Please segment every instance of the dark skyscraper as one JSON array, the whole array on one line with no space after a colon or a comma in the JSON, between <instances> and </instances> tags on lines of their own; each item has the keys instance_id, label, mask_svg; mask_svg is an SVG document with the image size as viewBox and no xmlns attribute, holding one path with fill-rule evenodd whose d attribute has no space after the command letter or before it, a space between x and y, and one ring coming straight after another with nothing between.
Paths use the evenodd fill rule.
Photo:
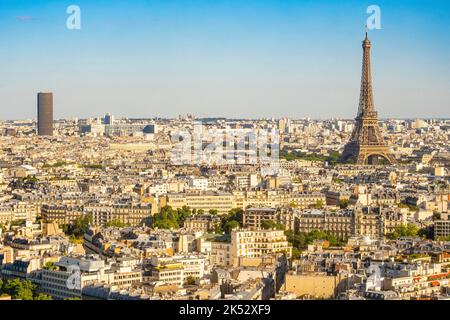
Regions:
<instances>
[{"instance_id":1,"label":"dark skyscraper","mask_svg":"<svg viewBox=\"0 0 450 320\"><path fill-rule=\"evenodd\" d=\"M45 93L39 92L37 100L38 107L37 105L38 120L37 129L38 135L43 136L53 136L53 93L49 92L50 93Z\"/></svg>"}]
</instances>

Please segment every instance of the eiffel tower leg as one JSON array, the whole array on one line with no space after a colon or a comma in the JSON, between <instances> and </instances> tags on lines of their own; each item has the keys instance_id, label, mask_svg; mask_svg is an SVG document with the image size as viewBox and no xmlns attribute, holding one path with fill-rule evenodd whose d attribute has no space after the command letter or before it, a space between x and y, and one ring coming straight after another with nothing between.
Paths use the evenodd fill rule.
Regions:
<instances>
[{"instance_id":1,"label":"eiffel tower leg","mask_svg":"<svg viewBox=\"0 0 450 320\"><path fill-rule=\"evenodd\" d=\"M385 156L388 160L390 163L390 164L394 164L396 163L396 159L392 156L394 155L388 153L388 154L385 155Z\"/></svg>"},{"instance_id":2,"label":"eiffel tower leg","mask_svg":"<svg viewBox=\"0 0 450 320\"><path fill-rule=\"evenodd\" d=\"M363 165L366 164L367 161L365 160L367 160L364 154L363 153L359 153L357 159L357 164Z\"/></svg>"}]
</instances>

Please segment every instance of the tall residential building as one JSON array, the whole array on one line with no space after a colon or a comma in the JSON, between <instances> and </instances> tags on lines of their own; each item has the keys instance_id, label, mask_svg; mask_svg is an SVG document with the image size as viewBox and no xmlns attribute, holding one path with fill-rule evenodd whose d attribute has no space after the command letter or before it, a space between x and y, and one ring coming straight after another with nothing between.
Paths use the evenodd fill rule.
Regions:
<instances>
[{"instance_id":1,"label":"tall residential building","mask_svg":"<svg viewBox=\"0 0 450 320\"><path fill-rule=\"evenodd\" d=\"M292 247L288 242L283 230L262 230L236 229L231 231L230 258L230 265L239 265L239 257L258 258L265 255L269 255L280 252L281 253L285 253L288 257L292 257Z\"/></svg>"},{"instance_id":2,"label":"tall residential building","mask_svg":"<svg viewBox=\"0 0 450 320\"><path fill-rule=\"evenodd\" d=\"M37 112L38 116L37 131L38 135L43 136L53 136L53 93L49 92L39 92L37 99Z\"/></svg>"}]
</instances>

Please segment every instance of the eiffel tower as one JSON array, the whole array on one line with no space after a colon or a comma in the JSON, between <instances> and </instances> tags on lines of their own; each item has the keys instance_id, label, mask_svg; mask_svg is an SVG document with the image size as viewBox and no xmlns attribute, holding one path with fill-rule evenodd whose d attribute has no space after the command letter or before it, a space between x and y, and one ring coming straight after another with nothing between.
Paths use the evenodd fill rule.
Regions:
<instances>
[{"instance_id":1,"label":"eiffel tower","mask_svg":"<svg viewBox=\"0 0 450 320\"><path fill-rule=\"evenodd\" d=\"M380 158L383 158L391 164L395 163L395 159L390 153L389 148L382 136L378 124L378 117L374 107L372 87L370 54L371 44L366 31L365 39L362 43L363 51L363 59L361 83L359 106L357 115L355 119L356 123L349 142L346 144L341 160L344 162L355 162L358 164L378 164Z\"/></svg>"}]
</instances>

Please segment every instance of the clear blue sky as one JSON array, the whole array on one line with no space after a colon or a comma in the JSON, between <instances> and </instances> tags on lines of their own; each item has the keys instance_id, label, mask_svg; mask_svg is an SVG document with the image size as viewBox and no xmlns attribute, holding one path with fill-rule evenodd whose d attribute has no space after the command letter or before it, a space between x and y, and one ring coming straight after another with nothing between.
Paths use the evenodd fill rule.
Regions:
<instances>
[{"instance_id":1,"label":"clear blue sky","mask_svg":"<svg viewBox=\"0 0 450 320\"><path fill-rule=\"evenodd\" d=\"M442 0L399 1L241 0L70 0L0 0L0 119L35 118L37 91L54 91L55 117L91 117L110 112L118 116L143 117L173 117L179 114L193 113L198 116L259 117L309 117L320 118L343 117L352 118L356 114L358 103L363 34L367 17L366 8L373 3L381 7L382 29L368 32L373 44L372 53L375 101L380 117L450 117L450 1ZM66 29L66 8L72 4L80 5L82 30Z\"/></svg>"}]
</instances>

